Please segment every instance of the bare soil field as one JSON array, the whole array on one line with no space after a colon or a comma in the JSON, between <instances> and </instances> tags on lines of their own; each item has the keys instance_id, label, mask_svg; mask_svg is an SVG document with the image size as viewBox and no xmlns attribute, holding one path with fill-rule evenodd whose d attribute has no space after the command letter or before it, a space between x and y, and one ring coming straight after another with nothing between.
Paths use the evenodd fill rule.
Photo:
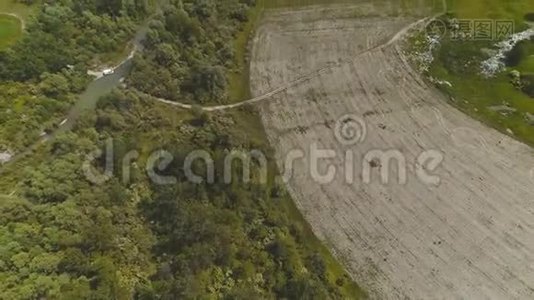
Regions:
<instances>
[{"instance_id":1,"label":"bare soil field","mask_svg":"<svg viewBox=\"0 0 534 300\"><path fill-rule=\"evenodd\" d=\"M353 277L374 299L534 299L534 182L531 177L531 170L534 166L534 152L531 148L468 117L447 104L447 100L411 69L398 44L362 53L388 39L412 20L407 18L361 17L331 18L316 9L291 12L280 12L266 18L255 39L251 65L251 87L255 97L323 65L333 64L354 57L352 61L341 64L258 104L268 137L276 152L278 166L284 171L288 154L299 150L306 157L294 161L292 167L293 175L287 183L288 189L317 236L327 244ZM320 160L317 167L325 175L330 165L337 169L334 180L320 184L314 177L310 146L315 144L320 149L332 149L336 157ZM361 122L358 143L347 143L339 138L338 121L349 113ZM393 160L388 183L380 180L380 172L387 168L387 161L369 160L367 156L373 150L395 150L406 163L396 166ZM417 163L421 153L440 153L443 161L435 168ZM427 181L418 174L422 170L439 178L439 183ZM404 167L406 172L406 182L396 179ZM372 180L364 180L363 170L371 170ZM353 162L347 165L346 153L352 153ZM354 174L353 180L346 180L347 173Z\"/></svg>"},{"instance_id":2,"label":"bare soil field","mask_svg":"<svg viewBox=\"0 0 534 300\"><path fill-rule=\"evenodd\" d=\"M361 6L347 5L339 5L325 8L318 6L296 11L284 11L268 14L264 19L253 42L254 46L252 63L258 72L250 77L257 82L253 87L254 96L264 94L277 87L285 85L289 82L320 69L338 64L369 49L387 42L395 32L416 20L407 18L388 18L375 12L372 6L362 4ZM369 17L358 17L365 15Z\"/></svg>"}]
</instances>

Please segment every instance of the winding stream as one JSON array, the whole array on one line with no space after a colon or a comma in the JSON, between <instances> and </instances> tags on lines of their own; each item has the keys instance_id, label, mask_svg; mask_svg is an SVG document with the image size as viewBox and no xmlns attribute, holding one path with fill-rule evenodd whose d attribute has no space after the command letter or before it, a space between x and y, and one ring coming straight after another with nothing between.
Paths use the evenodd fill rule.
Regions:
<instances>
[{"instance_id":1,"label":"winding stream","mask_svg":"<svg viewBox=\"0 0 534 300\"><path fill-rule=\"evenodd\" d=\"M71 109L67 115L65 123L62 124L50 134L43 136L41 139L48 140L54 137L58 134L71 130L83 111L88 110L94 110L99 99L110 92L121 84L121 79L128 75L132 66L132 62L135 52L142 51L143 48L142 43L148 31L148 24L145 24L140 28L132 42L134 45L134 49L119 65L114 68L114 73L109 75L102 76L97 78L89 84L84 92L80 94L78 100Z\"/></svg>"}]
</instances>

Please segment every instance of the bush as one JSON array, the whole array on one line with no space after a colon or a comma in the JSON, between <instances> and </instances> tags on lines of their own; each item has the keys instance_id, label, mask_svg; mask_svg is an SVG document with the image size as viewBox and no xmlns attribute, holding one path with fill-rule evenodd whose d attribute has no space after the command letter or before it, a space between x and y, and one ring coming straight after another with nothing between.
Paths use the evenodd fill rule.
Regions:
<instances>
[{"instance_id":1,"label":"bush","mask_svg":"<svg viewBox=\"0 0 534 300\"><path fill-rule=\"evenodd\" d=\"M534 12L530 12L530 13L525 14L524 19L531 22L534 22Z\"/></svg>"},{"instance_id":2,"label":"bush","mask_svg":"<svg viewBox=\"0 0 534 300\"><path fill-rule=\"evenodd\" d=\"M514 67L520 64L520 63L523 59L527 57L528 53L527 49L529 41L521 41L506 55L505 62L508 67Z\"/></svg>"},{"instance_id":3,"label":"bush","mask_svg":"<svg viewBox=\"0 0 534 300\"><path fill-rule=\"evenodd\" d=\"M522 87L522 91L531 97L534 98L534 75L525 75L521 78L523 89Z\"/></svg>"}]
</instances>

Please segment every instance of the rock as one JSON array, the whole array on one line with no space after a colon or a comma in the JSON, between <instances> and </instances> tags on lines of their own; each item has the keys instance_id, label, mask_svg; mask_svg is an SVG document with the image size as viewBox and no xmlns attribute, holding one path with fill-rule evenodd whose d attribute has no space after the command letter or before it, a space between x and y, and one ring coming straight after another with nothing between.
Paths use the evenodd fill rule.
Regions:
<instances>
[{"instance_id":1,"label":"rock","mask_svg":"<svg viewBox=\"0 0 534 300\"><path fill-rule=\"evenodd\" d=\"M525 119L529 125L534 126L534 114L528 113L528 111L525 115Z\"/></svg>"},{"instance_id":2,"label":"rock","mask_svg":"<svg viewBox=\"0 0 534 300\"><path fill-rule=\"evenodd\" d=\"M502 113L500 114L507 115L513 113L514 113L518 110L515 108L511 107L507 105L501 105L497 106L492 106L487 108L492 111Z\"/></svg>"},{"instance_id":3,"label":"rock","mask_svg":"<svg viewBox=\"0 0 534 300\"><path fill-rule=\"evenodd\" d=\"M514 79L519 79L521 77L521 73L520 72L516 70L511 70L513 71L510 71L509 75Z\"/></svg>"},{"instance_id":4,"label":"rock","mask_svg":"<svg viewBox=\"0 0 534 300\"><path fill-rule=\"evenodd\" d=\"M9 162L12 158L12 154L8 151L3 151L5 152L0 152L0 164L3 164Z\"/></svg>"}]
</instances>

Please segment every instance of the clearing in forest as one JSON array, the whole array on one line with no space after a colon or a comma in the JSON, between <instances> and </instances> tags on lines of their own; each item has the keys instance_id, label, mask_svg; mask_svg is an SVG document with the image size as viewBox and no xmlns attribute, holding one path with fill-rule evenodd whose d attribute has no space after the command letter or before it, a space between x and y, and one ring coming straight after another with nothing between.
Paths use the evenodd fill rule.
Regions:
<instances>
[{"instance_id":1,"label":"clearing in forest","mask_svg":"<svg viewBox=\"0 0 534 300\"><path fill-rule=\"evenodd\" d=\"M0 49L12 44L21 36L24 29L26 20L37 6L38 5L28 5L11 0L0 0Z\"/></svg>"}]
</instances>

